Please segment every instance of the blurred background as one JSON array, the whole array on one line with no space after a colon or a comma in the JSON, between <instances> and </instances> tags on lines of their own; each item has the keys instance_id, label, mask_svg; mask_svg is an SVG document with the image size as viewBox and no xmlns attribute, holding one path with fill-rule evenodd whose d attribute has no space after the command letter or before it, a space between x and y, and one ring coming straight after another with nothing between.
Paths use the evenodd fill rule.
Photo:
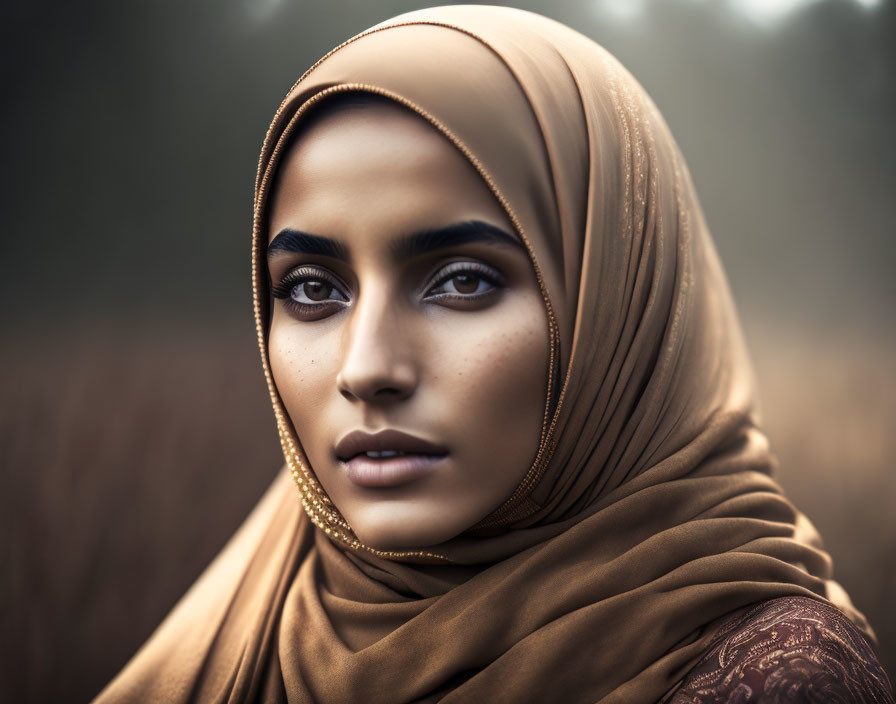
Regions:
<instances>
[{"instance_id":1,"label":"blurred background","mask_svg":"<svg viewBox=\"0 0 896 704\"><path fill-rule=\"evenodd\" d=\"M0 13L2 176L0 421L1 700L24 702L87 701L119 670L234 531L282 464L255 344L249 277L252 186L260 144L278 102L306 67L348 37L397 13L434 3L373 0L86 0L82 2L5 3ZM781 461L780 481L825 536L839 578L878 631L883 665L896 675L896 472L896 331L893 320L896 231L896 3L883 0L546 0L514 3L567 23L607 47L634 73L660 107L686 156L741 311L755 363L768 433Z\"/></svg>"}]
</instances>

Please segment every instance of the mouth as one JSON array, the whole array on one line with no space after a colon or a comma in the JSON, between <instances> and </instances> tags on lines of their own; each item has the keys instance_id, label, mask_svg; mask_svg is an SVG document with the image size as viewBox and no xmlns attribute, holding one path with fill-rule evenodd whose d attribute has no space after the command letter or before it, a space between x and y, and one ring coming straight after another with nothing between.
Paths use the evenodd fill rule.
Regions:
<instances>
[{"instance_id":1,"label":"mouth","mask_svg":"<svg viewBox=\"0 0 896 704\"><path fill-rule=\"evenodd\" d=\"M373 434L358 430L349 433L339 440L335 447L336 459L343 464L348 478L356 485L369 488L381 488L398 486L412 482L430 474L438 468L438 464L449 455L447 448L402 431L387 429Z\"/></svg>"}]
</instances>

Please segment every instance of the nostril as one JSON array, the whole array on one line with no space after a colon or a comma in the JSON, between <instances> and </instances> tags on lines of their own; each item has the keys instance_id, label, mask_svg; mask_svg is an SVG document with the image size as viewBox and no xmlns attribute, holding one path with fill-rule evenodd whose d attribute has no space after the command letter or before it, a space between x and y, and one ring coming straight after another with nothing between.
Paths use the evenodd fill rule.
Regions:
<instances>
[{"instance_id":1,"label":"nostril","mask_svg":"<svg viewBox=\"0 0 896 704\"><path fill-rule=\"evenodd\" d=\"M348 387L343 386L339 388L340 394L346 399L350 401L363 400L367 399L372 400L385 401L393 399L399 399L403 397L407 394L398 388L392 387L387 387L379 388L367 393L363 392L355 393Z\"/></svg>"},{"instance_id":2,"label":"nostril","mask_svg":"<svg viewBox=\"0 0 896 704\"><path fill-rule=\"evenodd\" d=\"M348 364L337 374L336 383L338 390L343 397L352 402L359 401L369 403L388 403L406 398L413 394L418 381L417 373L410 364L372 364L370 359L366 359L366 364Z\"/></svg>"},{"instance_id":3,"label":"nostril","mask_svg":"<svg viewBox=\"0 0 896 704\"><path fill-rule=\"evenodd\" d=\"M351 392L344 388L339 388L340 393L346 400L352 401L356 399L356 398Z\"/></svg>"}]
</instances>

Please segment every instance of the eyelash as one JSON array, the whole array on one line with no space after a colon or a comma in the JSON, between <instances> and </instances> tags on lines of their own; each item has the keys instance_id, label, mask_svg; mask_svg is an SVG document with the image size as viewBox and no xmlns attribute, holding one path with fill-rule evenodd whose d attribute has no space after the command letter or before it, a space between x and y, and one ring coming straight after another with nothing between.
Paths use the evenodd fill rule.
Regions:
<instances>
[{"instance_id":1,"label":"eyelash","mask_svg":"<svg viewBox=\"0 0 896 704\"><path fill-rule=\"evenodd\" d=\"M343 291L346 287L324 269L312 266L301 266L288 272L271 290L274 298L283 300L285 306L307 320L315 320L326 316L330 311L335 312L333 304L338 308L344 307L348 297ZM440 268L424 289L427 293L424 298L468 304L481 301L493 295L497 290L506 286L505 278L493 268L479 262L464 261L450 263ZM292 297L293 291L299 286L310 281L323 282L339 293L345 300L328 299L315 304L309 304L297 301ZM433 289L444 285L458 275L464 273L474 273L477 278L490 284L491 288L483 292L465 294L446 292L431 293Z\"/></svg>"},{"instance_id":2,"label":"eyelash","mask_svg":"<svg viewBox=\"0 0 896 704\"><path fill-rule=\"evenodd\" d=\"M292 292L299 286L310 281L317 281L326 283L346 299L348 298L342 291L344 287L340 282L323 269L317 267L301 266L288 272L276 285L272 286L272 295L277 299L283 300L286 307L309 320L313 320L323 317L334 308L333 303L342 308L345 301L329 299L316 304L307 304L292 298Z\"/></svg>"},{"instance_id":3,"label":"eyelash","mask_svg":"<svg viewBox=\"0 0 896 704\"><path fill-rule=\"evenodd\" d=\"M458 275L464 273L473 273L480 279L490 284L492 288L483 292L467 294L450 293L446 292L438 294L439 300L452 300L466 302L478 301L492 294L498 289L506 285L504 278L493 268L478 262L464 261L466 262L453 262L440 269L437 275L426 288L428 298L433 288L443 285Z\"/></svg>"}]
</instances>

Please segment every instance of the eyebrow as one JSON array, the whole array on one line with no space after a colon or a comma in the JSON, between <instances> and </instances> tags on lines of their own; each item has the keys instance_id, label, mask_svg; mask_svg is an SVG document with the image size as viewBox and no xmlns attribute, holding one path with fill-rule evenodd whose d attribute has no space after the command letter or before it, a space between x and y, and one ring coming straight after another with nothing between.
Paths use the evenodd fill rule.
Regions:
<instances>
[{"instance_id":1,"label":"eyebrow","mask_svg":"<svg viewBox=\"0 0 896 704\"><path fill-rule=\"evenodd\" d=\"M407 260L436 250L450 248L475 243L486 243L525 250L521 240L500 228L479 220L471 220L437 228L428 229L404 236L390 243L389 249L396 260ZM292 252L324 256L348 261L348 251L344 244L337 240L287 228L279 233L268 246L267 251L268 257L279 252Z\"/></svg>"},{"instance_id":2,"label":"eyebrow","mask_svg":"<svg viewBox=\"0 0 896 704\"><path fill-rule=\"evenodd\" d=\"M279 233L267 247L267 254L269 258L279 252L292 252L324 256L344 260L348 260L348 252L346 247L339 241L329 238L310 234L293 229L285 228Z\"/></svg>"}]
</instances>

